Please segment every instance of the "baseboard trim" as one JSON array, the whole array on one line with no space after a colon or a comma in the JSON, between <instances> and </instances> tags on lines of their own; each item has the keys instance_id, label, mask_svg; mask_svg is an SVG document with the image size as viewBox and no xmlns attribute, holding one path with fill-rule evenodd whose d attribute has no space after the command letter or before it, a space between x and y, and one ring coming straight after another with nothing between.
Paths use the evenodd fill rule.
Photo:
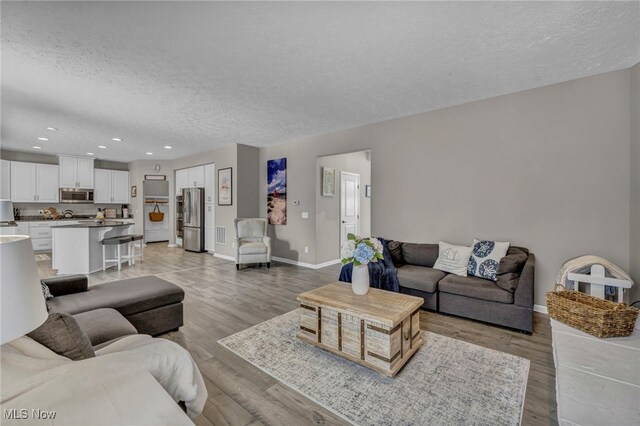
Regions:
<instances>
[{"instance_id":1,"label":"baseboard trim","mask_svg":"<svg viewBox=\"0 0 640 426\"><path fill-rule=\"evenodd\" d=\"M272 260L277 261L283 263L299 266L311 269L320 269L332 265L336 264L341 262L341 259L337 259L319 264L312 264L293 260L279 257L272 256Z\"/></svg>"},{"instance_id":2,"label":"baseboard trim","mask_svg":"<svg viewBox=\"0 0 640 426\"><path fill-rule=\"evenodd\" d=\"M534 304L534 311L537 312L545 314L548 314L548 311L547 306Z\"/></svg>"},{"instance_id":3,"label":"baseboard trim","mask_svg":"<svg viewBox=\"0 0 640 426\"><path fill-rule=\"evenodd\" d=\"M217 253L213 253L213 256L216 257L227 260L234 261L235 263L235 257L221 254Z\"/></svg>"},{"instance_id":4,"label":"baseboard trim","mask_svg":"<svg viewBox=\"0 0 640 426\"><path fill-rule=\"evenodd\" d=\"M167 247L171 248L175 248L179 246L176 244L168 244Z\"/></svg>"}]
</instances>

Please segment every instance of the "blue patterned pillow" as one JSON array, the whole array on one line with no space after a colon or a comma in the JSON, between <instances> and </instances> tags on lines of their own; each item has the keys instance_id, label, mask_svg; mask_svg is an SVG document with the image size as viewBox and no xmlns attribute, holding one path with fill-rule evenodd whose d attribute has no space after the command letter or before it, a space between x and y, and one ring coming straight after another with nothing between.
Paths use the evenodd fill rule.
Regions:
<instances>
[{"instance_id":1,"label":"blue patterned pillow","mask_svg":"<svg viewBox=\"0 0 640 426\"><path fill-rule=\"evenodd\" d=\"M473 247L467 270L468 275L496 281L500 259L505 256L510 246L510 242L498 242L487 240L482 240L474 239Z\"/></svg>"}]
</instances>

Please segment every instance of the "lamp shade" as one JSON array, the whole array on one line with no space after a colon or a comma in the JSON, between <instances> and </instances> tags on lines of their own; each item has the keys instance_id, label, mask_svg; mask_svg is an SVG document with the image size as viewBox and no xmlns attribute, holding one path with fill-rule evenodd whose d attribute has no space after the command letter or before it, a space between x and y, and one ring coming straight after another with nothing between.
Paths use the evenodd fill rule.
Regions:
<instances>
[{"instance_id":1,"label":"lamp shade","mask_svg":"<svg viewBox=\"0 0 640 426\"><path fill-rule=\"evenodd\" d=\"M11 200L7 200L3 199L1 200L0 201L0 222L14 222L13 207Z\"/></svg>"},{"instance_id":2,"label":"lamp shade","mask_svg":"<svg viewBox=\"0 0 640 426\"><path fill-rule=\"evenodd\" d=\"M47 319L48 315L30 238L26 236L15 235L11 236L0 236L0 345L8 342L26 334L38 327Z\"/></svg>"}]
</instances>

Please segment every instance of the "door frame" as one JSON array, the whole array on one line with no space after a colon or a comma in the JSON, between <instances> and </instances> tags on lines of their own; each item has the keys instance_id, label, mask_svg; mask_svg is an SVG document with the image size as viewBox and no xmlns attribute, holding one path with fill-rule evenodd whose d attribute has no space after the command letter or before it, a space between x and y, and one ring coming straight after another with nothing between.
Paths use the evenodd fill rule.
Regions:
<instances>
[{"instance_id":1,"label":"door frame","mask_svg":"<svg viewBox=\"0 0 640 426\"><path fill-rule=\"evenodd\" d=\"M340 174L340 188L339 221L339 230L340 240L339 242L340 248L344 240L346 240L347 235L343 235L343 218L342 214L344 210L345 204L345 193L344 189L345 183L344 176L353 176L357 177L357 196L355 201L356 209L356 234L359 234L360 230L360 174L356 173L341 171Z\"/></svg>"}]
</instances>

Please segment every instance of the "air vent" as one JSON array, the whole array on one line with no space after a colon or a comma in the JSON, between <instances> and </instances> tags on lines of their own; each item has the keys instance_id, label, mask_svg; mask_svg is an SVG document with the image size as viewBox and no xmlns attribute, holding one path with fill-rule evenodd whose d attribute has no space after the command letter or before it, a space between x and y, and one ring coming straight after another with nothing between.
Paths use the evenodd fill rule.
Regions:
<instances>
[{"instance_id":1,"label":"air vent","mask_svg":"<svg viewBox=\"0 0 640 426\"><path fill-rule=\"evenodd\" d=\"M226 245L226 226L216 226L216 238L215 240L216 244Z\"/></svg>"}]
</instances>

